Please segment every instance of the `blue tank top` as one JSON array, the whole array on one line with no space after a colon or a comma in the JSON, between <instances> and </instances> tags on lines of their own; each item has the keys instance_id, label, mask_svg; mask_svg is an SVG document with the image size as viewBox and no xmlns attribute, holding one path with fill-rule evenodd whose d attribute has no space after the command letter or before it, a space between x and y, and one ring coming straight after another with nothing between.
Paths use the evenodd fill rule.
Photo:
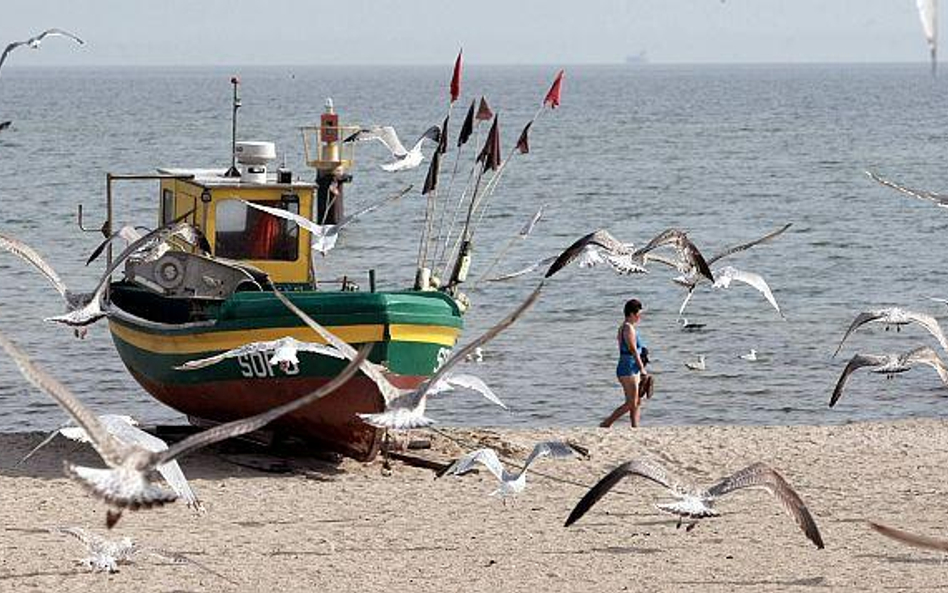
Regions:
<instances>
[{"instance_id":1,"label":"blue tank top","mask_svg":"<svg viewBox=\"0 0 948 593\"><path fill-rule=\"evenodd\" d=\"M620 332L618 337L619 345L619 350L620 356L632 356L632 352L628 348L628 346L626 342L623 338L622 332ZM635 346L637 351L641 354L643 344L640 333L636 330L636 342Z\"/></svg>"}]
</instances>

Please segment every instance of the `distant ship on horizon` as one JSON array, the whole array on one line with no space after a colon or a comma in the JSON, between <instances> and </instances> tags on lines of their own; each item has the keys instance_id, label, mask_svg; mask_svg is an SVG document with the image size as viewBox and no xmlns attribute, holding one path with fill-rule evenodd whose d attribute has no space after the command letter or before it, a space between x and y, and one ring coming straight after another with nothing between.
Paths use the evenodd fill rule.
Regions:
<instances>
[{"instance_id":1,"label":"distant ship on horizon","mask_svg":"<svg viewBox=\"0 0 948 593\"><path fill-rule=\"evenodd\" d=\"M625 61L626 65L636 66L640 66L649 64L649 60L648 56L647 51L643 50L637 54L633 55L631 54L626 56Z\"/></svg>"}]
</instances>

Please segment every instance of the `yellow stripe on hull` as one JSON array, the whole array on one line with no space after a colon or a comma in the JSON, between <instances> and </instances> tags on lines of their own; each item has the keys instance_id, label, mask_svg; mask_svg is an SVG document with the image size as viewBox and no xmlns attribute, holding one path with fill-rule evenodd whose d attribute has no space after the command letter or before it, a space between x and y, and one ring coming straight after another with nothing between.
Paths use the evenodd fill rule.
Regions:
<instances>
[{"instance_id":1,"label":"yellow stripe on hull","mask_svg":"<svg viewBox=\"0 0 948 593\"><path fill-rule=\"evenodd\" d=\"M124 341L140 349L159 354L195 354L204 352L229 350L251 342L276 340L283 337L290 336L302 341L325 343L323 339L310 328L303 326L284 328L265 328L180 334L155 334L139 331L110 319L109 326L111 332ZM459 329L450 327L423 325L393 324L389 326L390 341L431 343L452 347L457 341ZM385 340L385 326L381 324L367 324L330 327L326 328L348 343L381 342Z\"/></svg>"}]
</instances>

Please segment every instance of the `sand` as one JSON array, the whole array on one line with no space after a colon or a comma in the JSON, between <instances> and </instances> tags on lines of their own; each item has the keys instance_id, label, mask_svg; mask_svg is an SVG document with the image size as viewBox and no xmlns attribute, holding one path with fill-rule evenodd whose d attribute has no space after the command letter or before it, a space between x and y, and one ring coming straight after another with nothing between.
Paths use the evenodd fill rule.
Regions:
<instances>
[{"instance_id":1,"label":"sand","mask_svg":"<svg viewBox=\"0 0 948 593\"><path fill-rule=\"evenodd\" d=\"M502 453L523 459L537 439L563 438L590 449L587 460L541 460L533 469L567 480L592 484L618 463L637 457L650 458L702 485L759 460L773 465L796 488L816 518L827 547L818 551L767 493L759 490L742 491L718 502L722 517L703 520L691 533L675 529L675 519L656 510L652 503L663 499L661 488L640 480L626 480L575 525L566 530L562 522L585 491L582 487L531 474L525 493L505 504L489 495L496 483L488 473L435 479L431 470L393 462L390 476L378 461L366 465L349 460L338 463L246 453L247 447L211 450L183 459L182 467L209 511L200 517L179 502L156 510L127 512L110 534L103 525L106 507L62 476L62 458L97 465L96 456L86 447L59 439L22 466L13 465L43 434L0 434L0 514L3 531L0 546L0 590L195 591L641 591L826 590L930 590L948 587L948 569L942 554L907 547L870 531L865 521L871 519L927 535L944 535L948 482L948 422L933 419L826 427L668 427L528 430L452 429L449 434L466 442L499 447ZM92 573L76 563L84 551L74 540L45 530L56 525L79 526L111 537L130 536L143 545L182 553L231 579L233 583L191 565L173 564L143 555L114 574ZM431 435L431 449L412 453L444 461L462 450L446 437Z\"/></svg>"}]
</instances>

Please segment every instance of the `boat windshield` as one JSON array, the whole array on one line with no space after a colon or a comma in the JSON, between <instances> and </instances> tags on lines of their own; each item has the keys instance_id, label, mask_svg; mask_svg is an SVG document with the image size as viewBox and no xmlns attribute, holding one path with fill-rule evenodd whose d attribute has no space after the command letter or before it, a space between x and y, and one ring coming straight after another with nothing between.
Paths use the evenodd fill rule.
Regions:
<instances>
[{"instance_id":1,"label":"boat windshield","mask_svg":"<svg viewBox=\"0 0 948 593\"><path fill-rule=\"evenodd\" d=\"M248 207L238 199L225 199L217 203L215 214L215 256L233 259L295 261L299 254L299 228L295 223ZM286 210L299 215L299 201L296 195L273 201L254 201L261 205Z\"/></svg>"}]
</instances>

